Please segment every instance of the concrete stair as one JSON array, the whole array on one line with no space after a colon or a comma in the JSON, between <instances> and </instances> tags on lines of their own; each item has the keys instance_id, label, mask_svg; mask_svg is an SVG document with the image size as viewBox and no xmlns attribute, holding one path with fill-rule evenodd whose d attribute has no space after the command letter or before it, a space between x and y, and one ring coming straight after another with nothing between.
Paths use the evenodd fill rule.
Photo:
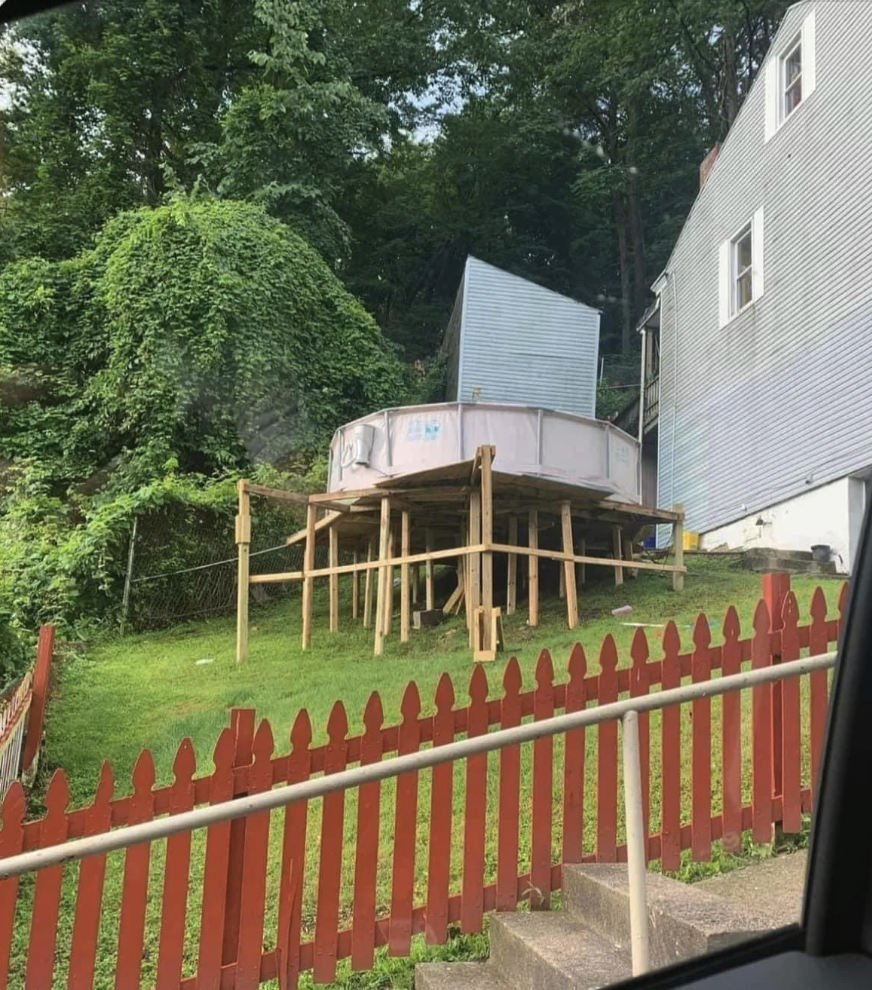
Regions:
<instances>
[{"instance_id":1,"label":"concrete stair","mask_svg":"<svg viewBox=\"0 0 872 990\"><path fill-rule=\"evenodd\" d=\"M595 990L631 976L628 882L626 865L564 866L562 912L527 912L490 915L490 959L481 963L429 963L416 966L415 990ZM769 918L738 900L718 896L656 874L648 873L648 891L651 967L657 968L738 942L773 928Z\"/></svg>"},{"instance_id":2,"label":"concrete stair","mask_svg":"<svg viewBox=\"0 0 872 990\"><path fill-rule=\"evenodd\" d=\"M810 551L784 551L767 548L752 548L743 552L741 560L742 567L755 573L764 573L772 571L782 571L795 575L820 576L832 576L837 574L837 561L823 562L815 561Z\"/></svg>"}]
</instances>

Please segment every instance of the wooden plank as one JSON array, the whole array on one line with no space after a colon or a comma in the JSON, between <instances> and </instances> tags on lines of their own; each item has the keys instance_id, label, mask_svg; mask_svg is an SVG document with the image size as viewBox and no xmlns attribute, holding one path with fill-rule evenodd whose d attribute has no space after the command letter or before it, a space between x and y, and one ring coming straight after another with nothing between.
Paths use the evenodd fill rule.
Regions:
<instances>
[{"instance_id":1,"label":"wooden plank","mask_svg":"<svg viewBox=\"0 0 872 990\"><path fill-rule=\"evenodd\" d=\"M256 585L278 583L287 583L304 580L305 575L304 571L298 571L294 572L283 572L270 574L250 575L249 582L250 585Z\"/></svg>"},{"instance_id":2,"label":"wooden plank","mask_svg":"<svg viewBox=\"0 0 872 990\"><path fill-rule=\"evenodd\" d=\"M431 792L426 923L426 940L428 945L444 943L447 938L449 915L449 895L451 871L451 859L454 764L448 763L433 767ZM454 740L454 690L449 674L443 673L439 681L435 697L436 713L433 718L433 746L446 745Z\"/></svg>"},{"instance_id":3,"label":"wooden plank","mask_svg":"<svg viewBox=\"0 0 872 990\"><path fill-rule=\"evenodd\" d=\"M531 842L531 865L530 884L533 889L530 901L531 910L548 910L550 906L551 878L551 867L554 742L552 735L534 740L533 746L533 784L531 818L532 833ZM533 706L534 721L540 721L554 717L554 705L553 666L547 650L540 654L535 674L536 682Z\"/></svg>"},{"instance_id":4,"label":"wooden plank","mask_svg":"<svg viewBox=\"0 0 872 990\"><path fill-rule=\"evenodd\" d=\"M63 865L57 865L37 872L34 879L34 890L29 943L26 956L27 961L24 984L25 990L43 990L51 987L54 973L63 872ZM45 799L47 813L40 824L39 846L43 848L64 843L67 837L67 809L70 793L66 775L61 768L53 773ZM122 924L139 905L132 900L138 892L131 889L125 873L122 903ZM119 950L118 966L128 965L128 957ZM142 891L142 912L144 917L146 891ZM125 985L116 979L115 987L119 990Z\"/></svg>"},{"instance_id":5,"label":"wooden plank","mask_svg":"<svg viewBox=\"0 0 872 990\"><path fill-rule=\"evenodd\" d=\"M320 533L323 530L330 527L337 519L341 518L341 514L337 512L330 512L323 518L316 523L316 533ZM294 545L305 541L308 530L306 526L286 539L286 546Z\"/></svg>"},{"instance_id":6,"label":"wooden plank","mask_svg":"<svg viewBox=\"0 0 872 990\"><path fill-rule=\"evenodd\" d=\"M520 810L520 745L514 745L499 750L499 805L497 850L496 911L514 911L517 905ZM522 680L520 668L517 658L513 657L509 661L504 672L500 727L504 729L520 725L522 710L521 694Z\"/></svg>"},{"instance_id":7,"label":"wooden plank","mask_svg":"<svg viewBox=\"0 0 872 990\"><path fill-rule=\"evenodd\" d=\"M681 864L681 740L681 705L675 705L662 710L661 717L661 856L662 869L666 871L677 871ZM669 620L663 634L662 689L667 690L681 686L680 636L674 622Z\"/></svg>"},{"instance_id":8,"label":"wooden plank","mask_svg":"<svg viewBox=\"0 0 872 990\"><path fill-rule=\"evenodd\" d=\"M337 792L324 796L319 853L317 911L315 921L313 982L318 983L333 983L336 977L343 839L345 792ZM347 763L347 747L346 738L348 729L346 712L341 702L335 702L327 725L328 739L324 760L324 771L326 775L345 770Z\"/></svg>"},{"instance_id":9,"label":"wooden plank","mask_svg":"<svg viewBox=\"0 0 872 990\"><path fill-rule=\"evenodd\" d=\"M802 827L801 777L802 744L801 733L801 682L799 678L786 678L782 683L782 729L780 740L782 751L782 792L783 802L782 825L786 834L800 834ZM782 661L787 662L799 659L801 650L798 628L798 605L795 596L791 590L786 596L782 613Z\"/></svg>"},{"instance_id":10,"label":"wooden plank","mask_svg":"<svg viewBox=\"0 0 872 990\"><path fill-rule=\"evenodd\" d=\"M23 850L26 801L23 788L19 780L13 780L2 801L2 828L0 832L0 857L5 858L19 854ZM0 989L7 990L15 924L19 879L17 875L0 881ZM101 905L98 899L96 910L98 925ZM82 939L76 940L74 928L74 948L81 945ZM92 981L83 985L89 990L92 988ZM20 975L15 984L20 987ZM78 927L78 907L76 924ZM77 966L76 973L80 972Z\"/></svg>"},{"instance_id":11,"label":"wooden plank","mask_svg":"<svg viewBox=\"0 0 872 990\"><path fill-rule=\"evenodd\" d=\"M583 586L586 582L586 565L583 563L576 563L576 579L578 584ZM578 545L581 557L586 557L586 538L579 539Z\"/></svg>"},{"instance_id":12,"label":"wooden plank","mask_svg":"<svg viewBox=\"0 0 872 990\"><path fill-rule=\"evenodd\" d=\"M410 637L411 619L410 582L411 576L409 563L404 563L400 565L401 579L401 606L400 639L402 643L408 642ZM410 513L404 509L401 516L401 557L408 557L410 553Z\"/></svg>"},{"instance_id":13,"label":"wooden plank","mask_svg":"<svg viewBox=\"0 0 872 990\"><path fill-rule=\"evenodd\" d=\"M225 892L225 917L222 947L222 962L229 965L237 960L242 906L242 890L245 865L246 835L248 817L243 817L230 822L230 844ZM231 709L230 727L234 737L234 751L233 764L234 768L248 767L251 762L256 723L255 709L238 707ZM235 798L246 795L246 785L240 782L234 791Z\"/></svg>"},{"instance_id":14,"label":"wooden plank","mask_svg":"<svg viewBox=\"0 0 872 990\"><path fill-rule=\"evenodd\" d=\"M741 692L735 691L722 696L722 810L723 825L722 843L724 851L733 854L740 854L742 849L742 740ZM738 616L734 606L730 606L724 618L721 673L725 677L741 673L741 646L739 642L740 628Z\"/></svg>"},{"instance_id":15,"label":"wooden plank","mask_svg":"<svg viewBox=\"0 0 872 990\"><path fill-rule=\"evenodd\" d=\"M466 779L463 836L463 869L460 920L462 929L466 934L480 932L482 927L484 875L486 840L487 778L488 753L470 757L466 762ZM468 710L468 738L484 735L488 730L488 685L483 666L474 667L469 689L470 703Z\"/></svg>"},{"instance_id":16,"label":"wooden plank","mask_svg":"<svg viewBox=\"0 0 872 990\"><path fill-rule=\"evenodd\" d=\"M329 629L331 633L337 633L339 629L339 575L333 572L328 579L329 593ZM329 565L332 569L338 566L338 535L335 528L331 528L329 532Z\"/></svg>"},{"instance_id":17,"label":"wooden plank","mask_svg":"<svg viewBox=\"0 0 872 990\"><path fill-rule=\"evenodd\" d=\"M567 621L570 629L576 628L578 624L578 608L576 578L574 560L566 559L563 563L563 568L567 609ZM564 502L561 508L562 533L564 553L570 557L574 556L574 547L571 508L570 503Z\"/></svg>"},{"instance_id":18,"label":"wooden plank","mask_svg":"<svg viewBox=\"0 0 872 990\"><path fill-rule=\"evenodd\" d=\"M374 572L371 568L367 568L365 572L364 606L363 619L363 628L370 628L372 623L373 591ZM372 563L375 553L375 537L371 537L367 545L367 554L366 559L367 563Z\"/></svg>"},{"instance_id":19,"label":"wooden plank","mask_svg":"<svg viewBox=\"0 0 872 990\"><path fill-rule=\"evenodd\" d=\"M624 561L634 562L633 541L628 537L624 535L623 542L623 554L622 554ZM638 577L638 572L636 568L632 566L627 572L629 577L634 579Z\"/></svg>"},{"instance_id":20,"label":"wooden plank","mask_svg":"<svg viewBox=\"0 0 872 990\"><path fill-rule=\"evenodd\" d=\"M506 616L515 614L517 603L517 587L518 557L516 553L508 554ZM508 543L513 546L517 545L518 539L518 517L513 515L509 518L508 531Z\"/></svg>"},{"instance_id":21,"label":"wooden plank","mask_svg":"<svg viewBox=\"0 0 872 990\"><path fill-rule=\"evenodd\" d=\"M390 635L393 621L395 590L394 578L395 574L394 560L395 556L395 535L392 527L388 539L388 557L389 565L387 575L387 585L386 608L384 619L385 627L385 636Z\"/></svg>"},{"instance_id":22,"label":"wooden plank","mask_svg":"<svg viewBox=\"0 0 872 990\"><path fill-rule=\"evenodd\" d=\"M352 620L357 620L359 615L360 589L360 570L352 572ZM357 551L353 552L353 561L355 564L359 563L359 555Z\"/></svg>"},{"instance_id":23,"label":"wooden plank","mask_svg":"<svg viewBox=\"0 0 872 990\"><path fill-rule=\"evenodd\" d=\"M435 606L435 585L433 559L429 557L425 562L425 606L427 611L431 611ZM431 554L434 547L434 534L432 529L428 528L425 533L425 546L427 554Z\"/></svg>"},{"instance_id":24,"label":"wooden plank","mask_svg":"<svg viewBox=\"0 0 872 990\"><path fill-rule=\"evenodd\" d=\"M767 844L772 841L772 699L770 685L766 684L752 688L752 835L754 843ZM772 659L770 651L770 617L765 603L761 599L758 603L753 622L754 632L752 640L752 669L756 670L771 667Z\"/></svg>"},{"instance_id":25,"label":"wooden plank","mask_svg":"<svg viewBox=\"0 0 872 990\"><path fill-rule=\"evenodd\" d=\"M392 887L388 943L390 956L408 956L411 946L417 830L418 772L408 772L397 777L395 810L394 851L392 869ZM420 697L415 682L410 682L405 691L401 705L402 721L399 728L397 756L402 756L417 752L420 744L420 729L419 718L421 711Z\"/></svg>"},{"instance_id":26,"label":"wooden plank","mask_svg":"<svg viewBox=\"0 0 872 990\"><path fill-rule=\"evenodd\" d=\"M373 967L375 940L377 871L378 864L381 782L375 781L361 786L358 799L355 859L351 962L354 970L369 970ZM365 729L361 742L361 767L381 762L383 746L382 726L383 722L383 710L378 693L374 692L370 695L364 714Z\"/></svg>"},{"instance_id":27,"label":"wooden plank","mask_svg":"<svg viewBox=\"0 0 872 990\"><path fill-rule=\"evenodd\" d=\"M684 554L683 539L684 535L683 518L683 511L681 506L676 504L674 508L676 515L680 514L680 517L673 524L673 550L676 567L683 569L673 571L672 586L674 591L682 591L684 588L684 572L683 568L684 560Z\"/></svg>"},{"instance_id":28,"label":"wooden plank","mask_svg":"<svg viewBox=\"0 0 872 990\"><path fill-rule=\"evenodd\" d=\"M480 448L481 462L481 534L480 541L486 548L493 543L493 483L492 464L494 453L494 447L485 445ZM490 617L493 611L494 598L493 579L493 553L487 548L482 554L481 561L481 601L486 619L483 630L483 649L491 651L496 649L491 637L491 626Z\"/></svg>"},{"instance_id":29,"label":"wooden plank","mask_svg":"<svg viewBox=\"0 0 872 990\"><path fill-rule=\"evenodd\" d=\"M617 861L617 809L618 787L618 723L614 721L598 725L597 761L597 792L596 855L598 863L613 863ZM609 634L602 643L599 659L600 671L598 682L598 707L618 700L617 653L613 637Z\"/></svg>"},{"instance_id":30,"label":"wooden plank","mask_svg":"<svg viewBox=\"0 0 872 990\"><path fill-rule=\"evenodd\" d=\"M692 740L691 744L692 762L692 788L691 803L692 825L692 857L695 862L709 862L711 858L712 831L711 826L712 803L711 770L711 699L701 698L691 704L692 724ZM711 679L710 629L707 618L701 614L695 624L693 638L695 648L692 658L692 680L694 684L706 682Z\"/></svg>"},{"instance_id":31,"label":"wooden plank","mask_svg":"<svg viewBox=\"0 0 872 990\"><path fill-rule=\"evenodd\" d=\"M456 588L450 595L443 608L443 614L448 615L455 611L459 611L464 592L463 568L461 566L457 572L458 583Z\"/></svg>"},{"instance_id":32,"label":"wooden plank","mask_svg":"<svg viewBox=\"0 0 872 990\"><path fill-rule=\"evenodd\" d=\"M809 678L809 721L811 768L811 782L813 805L817 797L820 780L820 767L825 735L828 704L828 671L814 671ZM812 619L809 630L809 653L814 656L827 652L829 644L827 630L827 608L826 597L819 585L813 593L810 605L810 612Z\"/></svg>"},{"instance_id":33,"label":"wooden plank","mask_svg":"<svg viewBox=\"0 0 872 990\"><path fill-rule=\"evenodd\" d=\"M425 552L410 555L404 558L399 556L390 557L390 567L401 566L404 562L409 564L422 563L428 559L437 560L444 560L459 557L480 554L486 549L482 543L473 545L435 550L429 554ZM371 562L361 561L356 564L340 565L334 569L329 567L313 570L310 575L314 578L320 578L329 577L333 572L340 575L352 573L356 570L365 571L369 569L380 569L381 565L378 560ZM539 555L562 560L562 554L550 551L541 551ZM650 569L665 570L672 570L669 566L647 565ZM495 544L493 549L506 553L505 546ZM593 557L596 563L610 563ZM520 553L526 553L530 552L525 548L521 548ZM392 499L391 505L395 506Z\"/></svg>"},{"instance_id":34,"label":"wooden plank","mask_svg":"<svg viewBox=\"0 0 872 990\"><path fill-rule=\"evenodd\" d=\"M307 651L311 646L312 621L313 611L314 585L313 573L315 564L315 545L316 535L315 531L317 508L314 504L310 503L307 508L307 535L305 547L303 568L305 576L303 586L302 609L302 649Z\"/></svg>"},{"instance_id":35,"label":"wooden plank","mask_svg":"<svg viewBox=\"0 0 872 990\"><path fill-rule=\"evenodd\" d=\"M650 858L650 847L647 840L650 833L651 778L650 767L650 714L641 712L638 719L642 804L644 834L646 838L646 864ZM636 628L630 650L632 662L630 673L630 697L640 697L649 694L650 685L649 648L644 629Z\"/></svg>"},{"instance_id":36,"label":"wooden plank","mask_svg":"<svg viewBox=\"0 0 872 990\"><path fill-rule=\"evenodd\" d=\"M508 553L513 551L521 555L561 561L569 559L574 562L606 567L623 567L623 562L607 558L566 554L560 551L535 547L521 547L513 548L507 545L495 543L492 547L493 552ZM684 566L654 564L644 561L636 561L633 566L638 569L656 571L667 573L679 571L686 573ZM451 551L456 555L481 548Z\"/></svg>"},{"instance_id":37,"label":"wooden plank","mask_svg":"<svg viewBox=\"0 0 872 990\"><path fill-rule=\"evenodd\" d=\"M533 627L538 627L539 621L539 562L538 537L538 510L530 509L528 517L528 626Z\"/></svg>"},{"instance_id":38,"label":"wooden plank","mask_svg":"<svg viewBox=\"0 0 872 990\"><path fill-rule=\"evenodd\" d=\"M623 585L624 575L624 570L622 564L622 530L620 526L612 526L613 558L617 563L615 570L615 586Z\"/></svg>"},{"instance_id":39,"label":"wooden plank","mask_svg":"<svg viewBox=\"0 0 872 990\"><path fill-rule=\"evenodd\" d=\"M563 863L580 863L583 856L584 822L585 762L586 753L585 732L584 727L567 732L565 740L563 801ZM587 672L585 655L581 646L577 643L571 653L569 663L569 681L566 687L565 713L569 714L586 709L585 680Z\"/></svg>"},{"instance_id":40,"label":"wooden plank","mask_svg":"<svg viewBox=\"0 0 872 990\"><path fill-rule=\"evenodd\" d=\"M467 590L467 607L469 615L474 618L477 610L481 605L481 590L482 559L481 551L470 554L468 571L469 579ZM470 496L469 509L469 545L474 546L482 545L481 534L481 513L482 503L480 491L473 491ZM470 645L474 645L474 637L472 633L473 626L471 622L470 629L472 641Z\"/></svg>"},{"instance_id":41,"label":"wooden plank","mask_svg":"<svg viewBox=\"0 0 872 990\"><path fill-rule=\"evenodd\" d=\"M337 514L350 512L350 506L343 501L346 497L345 493L328 493L318 496L312 496L307 494L295 492L244 482L246 493L257 495L275 500L288 502L303 506L307 506L316 500L321 507L330 509Z\"/></svg>"},{"instance_id":42,"label":"wooden plank","mask_svg":"<svg viewBox=\"0 0 872 990\"><path fill-rule=\"evenodd\" d=\"M250 543L251 539L250 502L244 479L238 482L238 514L236 520L236 536L238 560L237 575L237 621L236 662L242 662L248 658L249 612Z\"/></svg>"},{"instance_id":43,"label":"wooden plank","mask_svg":"<svg viewBox=\"0 0 872 990\"><path fill-rule=\"evenodd\" d=\"M167 838L156 985L160 988L180 985L182 977L187 906L190 881L190 865L192 832L184 831ZM193 776L197 768L192 741L185 738L179 746L173 764L174 781L169 798L170 814L177 814L191 810L194 806L194 793Z\"/></svg>"},{"instance_id":44,"label":"wooden plank","mask_svg":"<svg viewBox=\"0 0 872 990\"><path fill-rule=\"evenodd\" d=\"M388 568L385 563L389 552L390 526L390 499L385 495L381 501L379 547L379 556L378 587L375 622L375 639L374 654L378 656L383 655L386 630L386 624L384 618L387 605L386 601L388 594Z\"/></svg>"}]
</instances>

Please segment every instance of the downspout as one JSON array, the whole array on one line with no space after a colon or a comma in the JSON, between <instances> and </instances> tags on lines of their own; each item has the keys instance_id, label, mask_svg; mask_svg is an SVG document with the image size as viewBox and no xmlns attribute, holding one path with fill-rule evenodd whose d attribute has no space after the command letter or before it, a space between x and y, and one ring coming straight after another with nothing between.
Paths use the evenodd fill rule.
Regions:
<instances>
[{"instance_id":1,"label":"downspout","mask_svg":"<svg viewBox=\"0 0 872 990\"><path fill-rule=\"evenodd\" d=\"M641 331L642 337L640 382L638 438L639 446L639 466L638 470L639 500L640 505L644 503L643 492L643 480L644 476L643 463L644 422L645 404L646 372L647 342L647 326L643 324Z\"/></svg>"}]
</instances>

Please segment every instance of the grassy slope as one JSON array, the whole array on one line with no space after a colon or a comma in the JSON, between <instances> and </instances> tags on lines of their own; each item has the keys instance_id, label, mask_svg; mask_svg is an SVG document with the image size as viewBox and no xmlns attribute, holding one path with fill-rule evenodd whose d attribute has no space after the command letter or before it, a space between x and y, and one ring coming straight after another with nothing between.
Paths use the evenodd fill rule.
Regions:
<instances>
[{"instance_id":1,"label":"grassy slope","mask_svg":"<svg viewBox=\"0 0 872 990\"><path fill-rule=\"evenodd\" d=\"M326 632L326 603L319 599L312 651L299 651L299 601L289 601L254 613L251 658L245 665L234 664L233 620L220 620L99 645L60 666L58 691L49 711L45 769L62 765L69 773L74 805L90 801L102 758L113 762L119 792L129 791L129 774L141 746L152 748L160 783L170 781L171 762L180 738L192 737L203 773L209 771L209 753L232 705L249 705L272 722L279 752L287 752L287 733L299 706L309 708L317 741L323 740L327 714L337 697L345 701L352 733L361 729L361 713L371 690L381 692L387 724L398 720L401 694L409 680L416 679L427 710L440 673L447 669L454 679L460 705L472 667L463 624L457 619L438 629L415 634L406 647L393 635L383 658L373 658L371 637L344 618L341 636ZM736 604L746 633L759 592L759 578L719 562L693 559L685 593L673 594L662 576L642 577L619 588L610 583L590 583L581 595L582 628L569 633L560 601L546 602L539 630L528 630L523 612L506 623L507 655L518 654L528 688L540 648L552 651L557 679L562 681L570 645L581 640L594 667L600 643L607 633L615 634L624 664L633 630L620 621L661 622L674 618L689 645L691 624L700 610L719 623L728 604ZM108 864L104 902L107 912L100 942L97 987L111 986L123 858L113 853ZM374 972L351 974L345 963L339 968L343 986L351 988L411 987L412 962L379 954ZM389 909L394 787L383 785L378 886L379 914ZM144 970L146 982L154 977L159 920L162 843L153 852ZM195 972L203 853L202 834L194 838L185 975ZM310 840L304 895L304 938L311 937L315 905L320 807L310 809ZM419 779L416 904L424 899L429 809L429 774ZM273 945L282 817L272 816L265 944ZM347 798L343 863L343 922L349 921L357 795ZM456 768L451 892L459 890L462 853L463 767ZM587 734L586 852L594 848L596 736ZM489 760L487 881L494 879L498 760ZM472 935L426 953L427 957L473 957L485 951L486 943ZM30 885L26 883L16 938L11 986L20 985ZM560 855L562 741L555 741L555 823L552 853ZM66 958L72 922L74 884L64 883L59 960ZM652 716L652 829L657 827L659 800L658 716ZM530 746L522 751L521 807L529 807L532 778ZM520 822L520 868L529 867L530 816ZM732 865L716 851L713 865L686 863L687 878ZM794 579L804 621L814 580ZM499 693L503 660L487 668L493 693ZM824 584L830 606L835 609L840 583ZM633 615L615 620L609 610L631 603ZM66 985L63 962L55 973L55 987ZM719 710L713 707L713 739L719 739ZM684 752L689 753L689 721L683 720ZM716 759L711 783L715 797L720 789ZM658 656L657 630L650 630L652 656ZM412 959L425 958L419 944Z\"/></svg>"}]
</instances>

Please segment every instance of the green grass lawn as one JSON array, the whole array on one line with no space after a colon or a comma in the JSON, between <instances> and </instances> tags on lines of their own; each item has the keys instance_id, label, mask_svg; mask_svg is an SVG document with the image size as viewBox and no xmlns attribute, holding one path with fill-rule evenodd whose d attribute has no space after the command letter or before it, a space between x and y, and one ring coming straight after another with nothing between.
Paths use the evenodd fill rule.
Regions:
<instances>
[{"instance_id":1,"label":"green grass lawn","mask_svg":"<svg viewBox=\"0 0 872 990\"><path fill-rule=\"evenodd\" d=\"M180 739L188 735L194 742L201 773L209 772L211 750L232 706L250 706L272 723L278 752L288 752L288 730L300 706L309 709L317 743L324 741L327 715L335 699L345 702L352 734L362 729L361 717L368 695L376 689L383 699L386 725L398 721L401 695L409 680L416 680L427 712L440 673L449 671L461 706L472 667L463 621L454 619L437 629L413 634L412 642L401 646L395 631L382 658L373 658L371 634L351 624L345 600L340 634L327 632L326 600L318 598L312 650L301 653L299 600L289 600L253 611L250 660L240 666L234 662L234 620L224 619L93 645L85 654L72 655L59 663L57 690L49 710L41 787L52 767L63 766L69 775L74 806L90 802L102 759L113 763L119 793L130 791L129 773L142 746L152 749L159 783L171 781L171 763ZM604 635L614 634L624 666L634 629L620 624L626 621L660 623L674 619L689 646L691 626L700 610L719 623L728 605L736 604L746 636L759 593L759 577L731 567L728 561L692 558L685 592L673 594L663 576L642 576L619 587L594 580L580 592L581 629L567 630L562 602L544 600L540 628L529 630L523 611L505 622L506 656L518 655L528 690L540 649L551 650L557 681L563 681L570 647L580 640L593 670ZM124 856L113 853L107 864L104 923L100 940L97 987L111 986ZM388 913L395 790L390 781L382 787L378 893L378 913ZM163 843L154 846L143 971L145 985L153 982L160 915ZM185 976L195 972L203 858L203 835L194 835ZM415 904L425 900L431 775L422 773L419 782ZM310 809L310 838L304 894L304 941L312 935L316 898L320 802ZM343 975L343 985L356 987L411 986L411 964L381 956L376 973ZM273 946L283 816L274 812L271 822L265 947ZM350 920L357 796L352 791L346 798L342 896L343 924ZM532 751L523 747L519 872L529 867ZM498 756L489 757L486 882L493 882L496 863L496 812L498 801ZM455 767L452 893L460 891L465 768ZM56 986L64 986L74 900L73 866L64 885ZM593 851L596 809L596 733L588 731L585 851ZM24 881L10 986L20 986L32 884ZM562 739L555 740L553 856L558 861L561 838ZM658 715L651 716L651 828L656 830L659 817ZM719 704L712 709L714 813L719 810ZM690 720L682 719L685 760L683 788L685 822L689 816ZM482 942L473 938L456 942L436 954L481 955ZM686 878L729 867L736 861L715 851L713 865L704 869L686 862ZM804 622L816 580L793 579ZM487 667L492 694L500 694L503 660ZM835 610L841 582L824 583L829 606ZM610 610L628 603L633 613L616 620ZM650 629L652 657L659 656L658 631ZM750 747L746 745L746 793L750 784ZM751 704L746 698L746 726Z\"/></svg>"}]
</instances>

